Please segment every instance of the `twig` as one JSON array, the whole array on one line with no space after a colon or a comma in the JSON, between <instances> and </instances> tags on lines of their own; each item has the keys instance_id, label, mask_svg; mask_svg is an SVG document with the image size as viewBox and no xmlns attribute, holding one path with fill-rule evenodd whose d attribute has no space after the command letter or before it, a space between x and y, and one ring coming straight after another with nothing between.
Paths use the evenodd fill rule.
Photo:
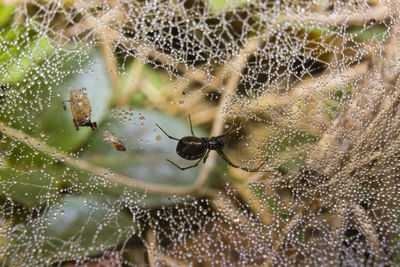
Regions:
<instances>
[{"instance_id":1,"label":"twig","mask_svg":"<svg viewBox=\"0 0 400 267\"><path fill-rule=\"evenodd\" d=\"M259 41L258 37L253 39L249 40L241 52L237 57L233 58L231 62L226 66L232 68L232 74L229 79L224 91L221 101L219 104L218 109L221 109L227 105L230 100L231 95L233 94L236 89L241 77L241 73L245 66L246 65L248 56L252 54L257 48ZM207 163L203 165L201 169L198 177L196 181L195 186L200 187L206 182L213 167L215 163L216 157L216 153L210 153ZM224 118L224 112L217 112L212 128L211 132L211 136L217 136L221 134L223 130Z\"/></svg>"},{"instance_id":2,"label":"twig","mask_svg":"<svg viewBox=\"0 0 400 267\"><path fill-rule=\"evenodd\" d=\"M129 72L126 77L125 80L126 83L123 85L121 89L123 90L124 98L129 99L130 99L139 88L139 85L141 81L141 74L143 70L145 65L139 60L134 60L131 67Z\"/></svg>"},{"instance_id":3,"label":"twig","mask_svg":"<svg viewBox=\"0 0 400 267\"><path fill-rule=\"evenodd\" d=\"M282 232L282 236L285 236L279 240L271 250L267 259L265 263L267 267L268 266L272 266L272 264L271 259L276 252L280 249L281 245L285 242L286 238L285 238L289 232L297 226L298 226L298 223L302 221L302 215L300 214L296 214L286 226Z\"/></svg>"},{"instance_id":4,"label":"twig","mask_svg":"<svg viewBox=\"0 0 400 267\"><path fill-rule=\"evenodd\" d=\"M94 33L96 37L100 40L100 45L107 68L107 72L111 82L113 89L115 93L117 105L120 106L125 105L126 99L121 93L120 82L120 78L118 69L118 65L115 58L113 51L113 44L114 40L110 38L109 26L106 25L110 23L115 20L120 21L126 16L125 15L119 4L114 1L110 1L111 6L110 11L104 13L98 17L95 17L89 13L85 13L85 17L84 21L88 24L94 29ZM84 3L80 3L81 6Z\"/></svg>"},{"instance_id":5,"label":"twig","mask_svg":"<svg viewBox=\"0 0 400 267\"><path fill-rule=\"evenodd\" d=\"M0 122L0 131L11 138L23 143L72 167L89 172L110 181L132 188L144 191L151 193L168 194L185 195L193 193L204 195L213 196L215 192L209 189L200 189L200 186L196 185L190 186L178 186L162 185L151 183L116 173L104 168L94 165L84 160L80 159L75 155L72 154L68 155L61 152L47 145L43 142L13 128L7 126L2 122Z\"/></svg>"},{"instance_id":6,"label":"twig","mask_svg":"<svg viewBox=\"0 0 400 267\"><path fill-rule=\"evenodd\" d=\"M155 232L153 229L149 229L146 234L146 243L147 241L146 247L148 252L148 256L149 264L151 267L156 266L185 266L185 262L179 261L160 252L157 248L156 240L155 236Z\"/></svg>"},{"instance_id":7,"label":"twig","mask_svg":"<svg viewBox=\"0 0 400 267\"><path fill-rule=\"evenodd\" d=\"M156 246L155 241L153 230L154 229L149 229L146 234L146 238L147 244L146 244L148 256L149 266L151 267L155 267L156 265L156 261L154 250L155 250L154 247Z\"/></svg>"},{"instance_id":8,"label":"twig","mask_svg":"<svg viewBox=\"0 0 400 267\"><path fill-rule=\"evenodd\" d=\"M385 260L384 251L383 249L380 245L379 237L376 231L374 224L369 220L368 219L367 215L364 209L363 209L357 204L352 204L351 206L354 213L357 221L360 226L361 226L363 233L368 241L368 242L371 247L371 252L375 255L377 264L384 264L384 258Z\"/></svg>"},{"instance_id":9,"label":"twig","mask_svg":"<svg viewBox=\"0 0 400 267\"><path fill-rule=\"evenodd\" d=\"M383 122L387 121L390 116L391 112L396 112L395 108L398 102L400 95L400 91L396 90L395 92L390 92L391 97L390 101L386 102L380 109L378 113L368 126L363 131L361 136L358 140L353 146L351 151L348 153L352 156L348 161L347 165L341 171L336 173L333 178L326 183L321 185L321 186L325 187L330 186L339 181L341 178L351 174L355 170L361 166L365 164L369 163L378 158L387 154L380 151L376 151L370 154L368 154L360 158L358 153L355 152L362 151L363 146L367 141L369 139L373 138L372 136ZM397 81L394 88L397 88L400 83L400 76L398 76ZM395 117L398 113L397 111L393 117Z\"/></svg>"},{"instance_id":10,"label":"twig","mask_svg":"<svg viewBox=\"0 0 400 267\"><path fill-rule=\"evenodd\" d=\"M120 85L120 79L117 62L116 61L112 48L112 43L106 39L102 37L101 36L101 30L99 30L98 34L101 41L101 47L104 59L106 64L107 72L111 82L113 90L114 90L115 94L116 104L119 106L124 106L126 103L126 98L122 95Z\"/></svg>"},{"instance_id":11,"label":"twig","mask_svg":"<svg viewBox=\"0 0 400 267\"><path fill-rule=\"evenodd\" d=\"M340 85L346 85L357 79L368 71L368 66L369 62L365 61L353 67L344 70L341 74L336 76L331 73L322 76L316 79L312 78L306 80L298 84L290 91L288 96L283 97L277 94L273 95L269 94L257 99L251 101L244 110L239 104L234 103L233 109L240 112L245 115L258 113L273 118L272 123L281 126L287 127L289 123L295 126L296 128L310 132L317 135L321 135L321 126L327 126L331 121L323 117L318 120L317 114L302 111L300 119L289 119L282 116L280 109L287 109L287 106L292 106L302 99L310 98L315 99L322 96L327 92ZM316 103L321 102L318 99Z\"/></svg>"},{"instance_id":12,"label":"twig","mask_svg":"<svg viewBox=\"0 0 400 267\"><path fill-rule=\"evenodd\" d=\"M378 6L364 10L364 13L351 11L346 12L346 10L342 9L341 12L334 13L322 12L315 12L308 15L302 14L290 14L281 16L278 21L286 21L305 24L316 24L316 23L324 25L364 25L369 19L373 18L377 21L381 21L385 19L389 16L389 9L384 6Z\"/></svg>"},{"instance_id":13,"label":"twig","mask_svg":"<svg viewBox=\"0 0 400 267\"><path fill-rule=\"evenodd\" d=\"M225 193L221 192L213 198L211 204L213 208L213 209L217 210L219 214L221 214L225 217L223 218L227 218L232 222L230 223L235 224L243 226L247 226L251 225L251 221L245 216L243 214L240 210L236 203ZM243 231L246 231L246 229L252 229L252 227L244 227Z\"/></svg>"}]
</instances>

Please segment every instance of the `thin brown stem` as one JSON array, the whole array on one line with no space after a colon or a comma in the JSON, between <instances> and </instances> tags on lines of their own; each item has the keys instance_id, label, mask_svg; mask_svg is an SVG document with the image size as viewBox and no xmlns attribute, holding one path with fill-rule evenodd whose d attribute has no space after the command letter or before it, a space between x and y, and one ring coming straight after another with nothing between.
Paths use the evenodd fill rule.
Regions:
<instances>
[{"instance_id":1,"label":"thin brown stem","mask_svg":"<svg viewBox=\"0 0 400 267\"><path fill-rule=\"evenodd\" d=\"M246 65L248 56L252 54L257 48L258 42L259 44L259 39L250 39L247 43L241 52L237 57L233 58L231 62L227 64L227 68L231 68L231 75L223 92L222 98L217 109L222 110L230 101L232 95L236 89L241 77L241 73ZM215 163L216 157L216 153L210 153L207 163L203 165L200 172L195 184L196 187L200 187L206 182L213 167ZM212 128L211 132L211 136L218 136L222 134L223 130L224 120L224 116L225 116L223 112L217 112Z\"/></svg>"},{"instance_id":2,"label":"thin brown stem","mask_svg":"<svg viewBox=\"0 0 400 267\"><path fill-rule=\"evenodd\" d=\"M286 14L281 16L279 21L286 21L300 23L319 23L325 25L341 25L345 24L350 25L364 25L370 18L374 18L377 22L386 19L389 15L389 9L382 5L380 5L375 7L364 10L364 13L358 12L347 11L343 9L339 12L328 12L324 13L320 11L308 14L310 15L298 14L293 15L291 14Z\"/></svg>"},{"instance_id":3,"label":"thin brown stem","mask_svg":"<svg viewBox=\"0 0 400 267\"><path fill-rule=\"evenodd\" d=\"M380 244L378 232L377 234L374 223L369 220L367 215L364 209L357 204L356 204L351 205L351 206L354 213L357 221L360 226L361 226L363 233L368 241L368 243L376 258L376 262L380 264L385 264L384 262L385 260L384 251Z\"/></svg>"},{"instance_id":4,"label":"thin brown stem","mask_svg":"<svg viewBox=\"0 0 400 267\"><path fill-rule=\"evenodd\" d=\"M201 190L199 186L175 186L155 184L146 182L132 177L128 177L111 171L107 169L97 166L77 157L76 155L70 154L68 155L53 148L47 145L43 142L13 128L6 126L4 123L0 122L0 132L41 152L52 157L57 160L65 164L78 169L83 170L96 176L101 177L111 182L113 182L132 188L151 193L184 195L196 193L195 194L212 196L216 193L212 190L205 189Z\"/></svg>"},{"instance_id":5,"label":"thin brown stem","mask_svg":"<svg viewBox=\"0 0 400 267\"><path fill-rule=\"evenodd\" d=\"M155 246L156 246L155 242L154 231L153 229L149 229L146 234L146 239L147 243L146 245L148 257L149 265L151 267L157 266L156 263Z\"/></svg>"},{"instance_id":6,"label":"thin brown stem","mask_svg":"<svg viewBox=\"0 0 400 267\"><path fill-rule=\"evenodd\" d=\"M113 90L115 93L116 104L119 106L124 106L126 103L126 98L122 95L120 85L120 78L119 74L118 67L113 51L112 47L112 43L111 43L104 38L100 37L101 43L101 47L103 55L106 65L107 71ZM97 34L101 36L101 31Z\"/></svg>"},{"instance_id":7,"label":"thin brown stem","mask_svg":"<svg viewBox=\"0 0 400 267\"><path fill-rule=\"evenodd\" d=\"M271 258L273 257L273 256L280 248L284 243L286 239L287 234L297 227L299 224L303 219L301 214L298 214L292 218L288 224L287 223L284 229L283 228L282 234L283 238L276 242L275 246L272 248L270 254L269 252L269 256L265 262L265 266L272 266Z\"/></svg>"}]
</instances>

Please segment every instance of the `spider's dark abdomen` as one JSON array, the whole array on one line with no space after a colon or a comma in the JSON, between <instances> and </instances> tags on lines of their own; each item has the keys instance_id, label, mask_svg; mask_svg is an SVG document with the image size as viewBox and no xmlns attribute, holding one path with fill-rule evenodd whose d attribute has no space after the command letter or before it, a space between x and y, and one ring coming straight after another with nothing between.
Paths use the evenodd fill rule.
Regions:
<instances>
[{"instance_id":1,"label":"spider's dark abdomen","mask_svg":"<svg viewBox=\"0 0 400 267\"><path fill-rule=\"evenodd\" d=\"M195 160L201 158L204 154L206 150L207 144L202 138L191 136L187 136L180 139L177 145L176 151L178 155L185 159L190 160Z\"/></svg>"}]
</instances>

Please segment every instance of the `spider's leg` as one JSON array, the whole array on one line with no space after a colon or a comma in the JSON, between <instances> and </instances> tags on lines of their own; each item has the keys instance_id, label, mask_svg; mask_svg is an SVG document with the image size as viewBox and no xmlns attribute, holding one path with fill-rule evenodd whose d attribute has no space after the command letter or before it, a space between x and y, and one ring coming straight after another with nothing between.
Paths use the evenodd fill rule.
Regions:
<instances>
[{"instance_id":1,"label":"spider's leg","mask_svg":"<svg viewBox=\"0 0 400 267\"><path fill-rule=\"evenodd\" d=\"M231 162L227 157L224 152L218 149L217 148L217 152L223 160L224 160L231 166L237 168L239 168L248 172L258 172L261 167L265 164L265 160L258 168L255 169L242 166L239 166ZM267 172L265 171L260 171L263 172Z\"/></svg>"},{"instance_id":2,"label":"spider's leg","mask_svg":"<svg viewBox=\"0 0 400 267\"><path fill-rule=\"evenodd\" d=\"M192 135L193 136L195 136L194 133L192 126L192 124L190 114L187 116L189 117L190 127Z\"/></svg>"},{"instance_id":3,"label":"spider's leg","mask_svg":"<svg viewBox=\"0 0 400 267\"><path fill-rule=\"evenodd\" d=\"M203 163L205 163L209 155L210 150L206 150L208 151L206 152L204 158L203 159Z\"/></svg>"},{"instance_id":4,"label":"spider's leg","mask_svg":"<svg viewBox=\"0 0 400 267\"><path fill-rule=\"evenodd\" d=\"M176 138L171 136L167 133L156 123L156 125L165 135L171 139L179 141L181 139Z\"/></svg>"},{"instance_id":5,"label":"spider's leg","mask_svg":"<svg viewBox=\"0 0 400 267\"><path fill-rule=\"evenodd\" d=\"M181 167L175 163L170 160L167 159L168 163L169 162L181 170L185 170L188 169L198 166L198 165L201 161L203 158L204 157L200 158L194 165L191 165L187 167Z\"/></svg>"},{"instance_id":6,"label":"spider's leg","mask_svg":"<svg viewBox=\"0 0 400 267\"><path fill-rule=\"evenodd\" d=\"M70 102L70 100L64 100L63 102L62 100L62 105L64 110L66 110L66 106L65 102Z\"/></svg>"}]
</instances>

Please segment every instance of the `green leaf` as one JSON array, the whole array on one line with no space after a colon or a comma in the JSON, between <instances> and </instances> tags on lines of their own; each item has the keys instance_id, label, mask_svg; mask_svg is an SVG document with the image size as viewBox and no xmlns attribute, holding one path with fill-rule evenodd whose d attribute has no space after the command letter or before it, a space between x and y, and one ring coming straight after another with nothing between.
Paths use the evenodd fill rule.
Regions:
<instances>
[{"instance_id":1,"label":"green leaf","mask_svg":"<svg viewBox=\"0 0 400 267\"><path fill-rule=\"evenodd\" d=\"M212 10L219 11L224 11L240 7L246 6L248 3L248 1L244 0L229 0L231 1L225 0L208 0L208 4Z\"/></svg>"},{"instance_id":2,"label":"green leaf","mask_svg":"<svg viewBox=\"0 0 400 267\"><path fill-rule=\"evenodd\" d=\"M105 197L81 196L74 196L70 195L64 199L61 204L52 206L43 216L49 223L45 231L46 236L56 237L62 240L74 240L76 236L79 240L80 246L87 247L94 246L93 253L99 252L97 246L101 244L104 248L116 246L119 241L126 238L126 234L135 228L131 217L125 211L116 209L113 205L114 201L106 202ZM125 235L121 235L119 229L123 231Z\"/></svg>"},{"instance_id":3,"label":"green leaf","mask_svg":"<svg viewBox=\"0 0 400 267\"><path fill-rule=\"evenodd\" d=\"M90 162L96 165L104 167L123 175L148 182L165 185L189 186L195 183L200 167L194 168L182 171L165 160L169 159L177 164L184 167L194 164L197 161L190 161L180 158L176 153L176 149L177 141L169 139L156 127L155 123L158 123L162 128L173 136L180 138L191 134L188 120L177 118L154 111L142 109L128 110L116 109L111 112L116 116L110 116L102 122L90 138L88 143L84 146L81 158ZM121 138L126 148L124 152L118 151L112 144L106 143L103 139L103 132L106 130L116 135L117 139ZM167 204L174 203L166 196L154 196L146 197L146 205L157 206L163 204ZM103 189L113 194L120 194L127 189L121 186L113 189L105 188ZM195 127L194 130L197 136L207 136L207 134Z\"/></svg>"},{"instance_id":4,"label":"green leaf","mask_svg":"<svg viewBox=\"0 0 400 267\"><path fill-rule=\"evenodd\" d=\"M282 175L286 175L286 174L300 171L301 167L303 166L305 161L305 157L301 157L303 158L295 158L288 161L282 164L278 167L278 171L281 172Z\"/></svg>"},{"instance_id":5,"label":"green leaf","mask_svg":"<svg viewBox=\"0 0 400 267\"><path fill-rule=\"evenodd\" d=\"M266 150L271 154L274 153L283 154L292 149L296 150L296 146L299 146L305 144L312 144L318 141L318 137L310 133L303 131L286 128L287 129L283 128L270 137L266 146Z\"/></svg>"},{"instance_id":6,"label":"green leaf","mask_svg":"<svg viewBox=\"0 0 400 267\"><path fill-rule=\"evenodd\" d=\"M292 216L290 213L284 210L278 200L275 199L267 193L265 189L261 186L259 185L253 184L249 186L249 188L253 195L262 201L262 203L269 207L272 213L274 213L278 214L281 218L287 220L285 221L289 221Z\"/></svg>"},{"instance_id":7,"label":"green leaf","mask_svg":"<svg viewBox=\"0 0 400 267\"><path fill-rule=\"evenodd\" d=\"M76 151L89 137L92 131L89 127L80 127L79 132L74 129L70 107L68 106L65 112L62 107L62 101L68 99L70 90L86 87L88 96L92 106L92 121L100 122L109 109L108 104L111 98L111 91L102 59L96 49L87 52L86 64L83 68L79 67L80 61L85 54L81 55L59 54L57 58L51 58L55 62L62 62L63 64L58 71L61 73L71 73L71 70L79 70L67 76L62 84L57 85L57 81L46 81L45 77L40 79L34 85L28 88L13 88L12 90L21 90L16 98L13 93L2 100L3 111L0 115L2 121L14 128L19 129L25 133L33 137L43 141L47 144L63 151ZM7 160L10 165L22 170L28 166L35 168L43 165L43 160L35 156L36 151L28 146L13 141L9 138L2 138L2 148L11 152ZM12 110L11 116L8 110ZM23 158L19 155L25 155Z\"/></svg>"},{"instance_id":8,"label":"green leaf","mask_svg":"<svg viewBox=\"0 0 400 267\"><path fill-rule=\"evenodd\" d=\"M357 26L348 27L345 31L353 35L359 41L374 40L381 41L385 40L388 36L389 33L387 28L381 25L378 25L373 27L365 29L365 27Z\"/></svg>"},{"instance_id":9,"label":"green leaf","mask_svg":"<svg viewBox=\"0 0 400 267\"><path fill-rule=\"evenodd\" d=\"M83 70L75 74L69 75L62 84L56 87L49 108L43 111L38 120L41 124L41 128L48 138L47 141L48 144L66 151L73 151L79 148L82 143L89 137L92 131L89 127L80 127L78 132L74 129L71 111L69 104L67 102L67 109L65 112L62 107L62 100L69 100L69 95L71 90L79 89L85 86L91 106L92 112L91 120L99 124L108 111L110 102L112 97L111 85L108 79L107 73L103 59L97 50L93 49L88 52L87 64L83 66ZM70 68L81 63L73 61L68 62ZM94 64L89 64L91 62Z\"/></svg>"},{"instance_id":10,"label":"green leaf","mask_svg":"<svg viewBox=\"0 0 400 267\"><path fill-rule=\"evenodd\" d=\"M4 61L12 58L9 65L5 67L6 72L2 74L2 83L15 83L21 81L25 78L29 79L31 74L30 75L29 70L50 56L54 51L53 47L49 39L43 37L39 38L33 37L32 40L23 47L22 51L16 51L14 47L11 47L10 51L7 50L0 59ZM22 35L25 30L18 30L17 33L18 35Z\"/></svg>"},{"instance_id":11,"label":"green leaf","mask_svg":"<svg viewBox=\"0 0 400 267\"><path fill-rule=\"evenodd\" d=\"M0 27L2 27L6 25L11 19L14 13L15 7L14 5L8 5L4 6L0 5Z\"/></svg>"},{"instance_id":12,"label":"green leaf","mask_svg":"<svg viewBox=\"0 0 400 267\"><path fill-rule=\"evenodd\" d=\"M119 173L146 181L154 183L173 185L190 185L194 183L200 168L194 168L182 171L165 160L170 159L179 165L185 167L194 164L196 161L190 161L180 158L176 153L176 149L177 141L168 139L154 123L158 123L162 128L173 136L180 138L184 136L191 135L188 121L177 118L154 111L143 109L136 109L132 111L120 109L116 109L111 112L116 116L109 116L92 135L88 143L83 149L82 158L100 166L109 168ZM122 138L127 150L124 152L119 151L112 145L103 141L103 135L104 129L116 135L117 139ZM194 130L198 136L207 136L206 133L196 128Z\"/></svg>"},{"instance_id":13,"label":"green leaf","mask_svg":"<svg viewBox=\"0 0 400 267\"><path fill-rule=\"evenodd\" d=\"M48 205L49 202L53 202L58 198L59 182L56 175L51 176L48 169L46 173L39 171L16 171L6 168L0 168L0 177L2 188L0 192L3 197L12 199L20 203L26 207L37 207L43 205Z\"/></svg>"},{"instance_id":14,"label":"green leaf","mask_svg":"<svg viewBox=\"0 0 400 267\"><path fill-rule=\"evenodd\" d=\"M16 229L12 242L13 246L13 254L17 256L17 261L28 262L24 257L26 251L30 251L34 254L40 255L40 257L35 257L38 261L31 264L40 265L56 262L61 258L64 260L71 260L84 256L94 256L106 250L115 248L119 244L128 239L134 234L137 229L137 223L136 218L124 211L124 207L115 205L115 201L102 196L80 196L68 195L60 202L52 206L44 213L39 217L30 222L27 226L23 225L19 225Z\"/></svg>"}]
</instances>

